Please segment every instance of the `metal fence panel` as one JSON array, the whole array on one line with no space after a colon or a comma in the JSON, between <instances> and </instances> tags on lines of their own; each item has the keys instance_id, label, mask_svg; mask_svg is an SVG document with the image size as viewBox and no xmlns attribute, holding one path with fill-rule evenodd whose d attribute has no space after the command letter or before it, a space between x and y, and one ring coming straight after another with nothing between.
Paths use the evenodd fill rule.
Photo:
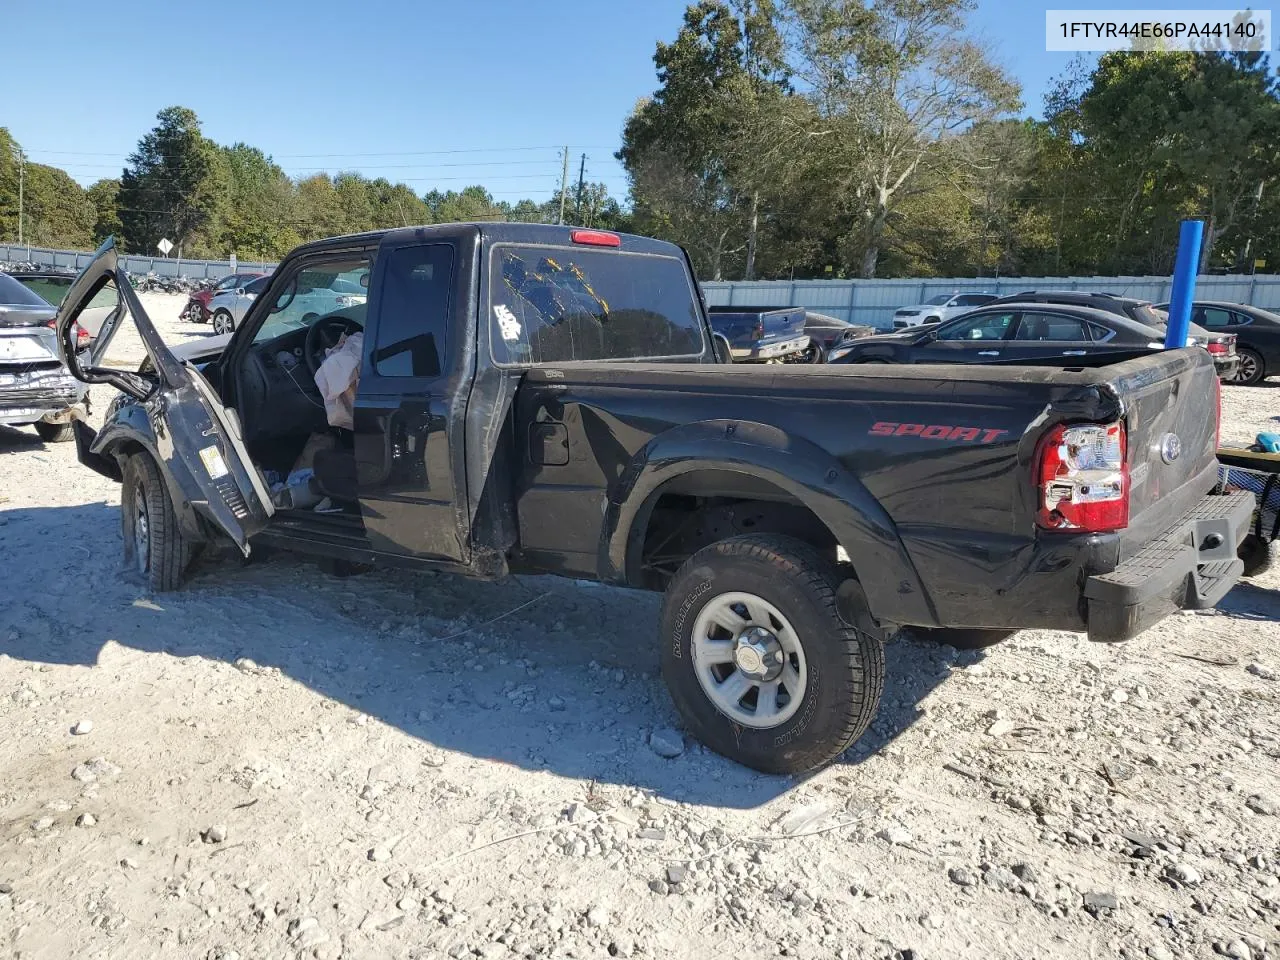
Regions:
<instances>
[{"instance_id":1,"label":"metal fence panel","mask_svg":"<svg viewBox=\"0 0 1280 960\"><path fill-rule=\"evenodd\" d=\"M893 311L902 306L922 302L934 296L963 292L989 292L1004 296L1030 290L1072 290L1105 292L1162 302L1170 298L1171 278L1162 276L1130 277L1094 277L955 278L767 281L714 281L701 284L710 305L765 306L799 306L845 320L885 328L891 327ZM1197 298L1242 303L1280 311L1280 276L1275 275L1235 276L1203 276L1197 279ZM219 279L233 272L229 261L197 260L131 255L122 258L126 270L132 273ZM93 254L0 243L0 260L30 262L74 272L86 266ZM279 264L241 261L236 269L270 272Z\"/></svg>"},{"instance_id":2,"label":"metal fence panel","mask_svg":"<svg viewBox=\"0 0 1280 960\"><path fill-rule=\"evenodd\" d=\"M1032 290L1071 290L1109 293L1161 302L1170 299L1171 278L1160 276L1135 277L1028 277L991 279L969 278L767 281L723 281L702 283L709 305L799 306L852 322L891 328L893 312L901 306L921 303L934 296L964 292L986 292L1004 296ZM1280 310L1280 275L1250 276L1203 276L1197 279L1197 298L1228 301Z\"/></svg>"}]
</instances>

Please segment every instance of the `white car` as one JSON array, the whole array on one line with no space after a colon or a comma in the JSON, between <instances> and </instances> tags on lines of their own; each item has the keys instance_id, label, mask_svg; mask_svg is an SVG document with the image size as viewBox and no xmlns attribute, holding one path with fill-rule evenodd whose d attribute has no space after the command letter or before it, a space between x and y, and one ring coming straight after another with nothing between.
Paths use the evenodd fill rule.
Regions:
<instances>
[{"instance_id":1,"label":"white car","mask_svg":"<svg viewBox=\"0 0 1280 960\"><path fill-rule=\"evenodd\" d=\"M955 293L936 296L922 304L907 306L896 310L893 317L893 328L900 329L926 324L935 324L959 315L986 304L997 298L998 294L978 293Z\"/></svg>"},{"instance_id":2,"label":"white car","mask_svg":"<svg viewBox=\"0 0 1280 960\"><path fill-rule=\"evenodd\" d=\"M316 318L344 308L366 303L367 289L358 277L354 278L340 275L311 278L315 285L294 293L288 289L281 297L281 306L274 313L277 318L297 326L309 325ZM230 333L240 324L256 297L265 290L271 278L262 276L243 287L219 293L209 302L214 333Z\"/></svg>"}]
</instances>

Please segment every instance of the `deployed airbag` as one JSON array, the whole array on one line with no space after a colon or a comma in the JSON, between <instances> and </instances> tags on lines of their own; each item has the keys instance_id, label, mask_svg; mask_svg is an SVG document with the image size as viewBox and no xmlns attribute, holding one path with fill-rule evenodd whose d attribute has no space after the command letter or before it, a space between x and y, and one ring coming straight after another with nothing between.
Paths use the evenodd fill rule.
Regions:
<instances>
[{"instance_id":1,"label":"deployed airbag","mask_svg":"<svg viewBox=\"0 0 1280 960\"><path fill-rule=\"evenodd\" d=\"M328 423L334 427L353 429L353 411L362 353L363 334L358 332L343 338L327 355L315 374L315 381L323 399Z\"/></svg>"}]
</instances>

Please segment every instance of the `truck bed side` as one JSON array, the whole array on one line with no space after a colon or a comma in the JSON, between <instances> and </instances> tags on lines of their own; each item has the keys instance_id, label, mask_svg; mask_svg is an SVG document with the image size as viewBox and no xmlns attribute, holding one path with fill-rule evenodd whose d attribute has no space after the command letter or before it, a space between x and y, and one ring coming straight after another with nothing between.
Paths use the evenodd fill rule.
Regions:
<instances>
[{"instance_id":1,"label":"truck bed side","mask_svg":"<svg viewBox=\"0 0 1280 960\"><path fill-rule=\"evenodd\" d=\"M1159 353L1096 369L955 367L756 367L584 364L528 371L517 398L515 431L521 458L516 497L521 552L536 566L641 586L663 573L661 551L678 553L717 531L675 531L667 547L653 541L654 523L689 501L700 501L706 525L742 525L808 535L845 548L879 618L919 625L1084 627L1080 590L1085 577L1109 570L1184 512L1213 485L1213 366L1197 350ZM1079 535L1038 530L1033 466L1041 437L1056 423L1112 421L1129 418L1132 501L1130 528L1119 534ZM1162 437L1176 432L1182 451L1171 463L1161 459Z\"/></svg>"}]
</instances>

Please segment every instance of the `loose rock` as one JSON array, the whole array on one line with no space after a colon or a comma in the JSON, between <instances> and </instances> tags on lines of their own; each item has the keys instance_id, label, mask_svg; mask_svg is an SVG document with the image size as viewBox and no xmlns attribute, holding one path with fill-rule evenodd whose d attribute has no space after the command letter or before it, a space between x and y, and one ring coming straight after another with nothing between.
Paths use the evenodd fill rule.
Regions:
<instances>
[{"instance_id":1,"label":"loose rock","mask_svg":"<svg viewBox=\"0 0 1280 960\"><path fill-rule=\"evenodd\" d=\"M224 842L227 836L227 830L226 826L221 824L208 827L201 835L203 842L210 844L218 844Z\"/></svg>"},{"instance_id":2,"label":"loose rock","mask_svg":"<svg viewBox=\"0 0 1280 960\"><path fill-rule=\"evenodd\" d=\"M1246 801L1246 806L1256 814L1268 816L1276 816L1278 807L1271 799L1257 795L1249 797Z\"/></svg>"},{"instance_id":3,"label":"loose rock","mask_svg":"<svg viewBox=\"0 0 1280 960\"><path fill-rule=\"evenodd\" d=\"M912 833L903 827L894 825L881 830L875 835L879 838L884 840L893 845L906 845L912 843L914 838Z\"/></svg>"},{"instance_id":4,"label":"loose rock","mask_svg":"<svg viewBox=\"0 0 1280 960\"><path fill-rule=\"evenodd\" d=\"M92 732L94 725L92 720L86 719L82 719L71 727L71 735L81 736L86 735Z\"/></svg>"},{"instance_id":5,"label":"loose rock","mask_svg":"<svg viewBox=\"0 0 1280 960\"><path fill-rule=\"evenodd\" d=\"M683 753L685 748L682 735L676 730L669 728L664 728L651 732L649 740L649 744L652 750L661 757L672 759L678 757Z\"/></svg>"},{"instance_id":6,"label":"loose rock","mask_svg":"<svg viewBox=\"0 0 1280 960\"><path fill-rule=\"evenodd\" d=\"M1083 894L1083 903L1085 908L1093 913L1108 912L1118 909L1119 904L1117 896L1113 892L1095 891Z\"/></svg>"}]
</instances>

